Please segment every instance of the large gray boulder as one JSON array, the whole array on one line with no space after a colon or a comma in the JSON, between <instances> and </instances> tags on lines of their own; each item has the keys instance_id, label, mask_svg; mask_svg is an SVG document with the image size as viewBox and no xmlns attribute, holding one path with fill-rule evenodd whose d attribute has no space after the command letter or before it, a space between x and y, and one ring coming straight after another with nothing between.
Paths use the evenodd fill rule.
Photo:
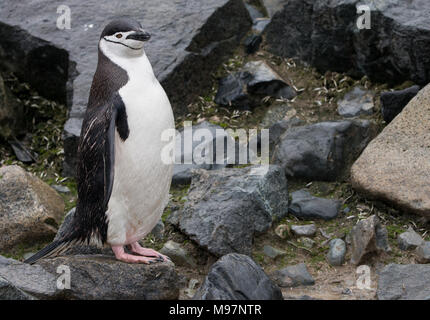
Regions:
<instances>
[{"instance_id":1,"label":"large gray boulder","mask_svg":"<svg viewBox=\"0 0 430 320\"><path fill-rule=\"evenodd\" d=\"M78 139L92 79L96 67L97 55L97 45L101 31L110 20L119 16L129 16L141 21L143 25L153 36L151 41L145 47L157 77L165 88L177 114L184 114L189 103L197 94L202 95L211 88L211 74L230 53L239 45L240 41L252 24L242 0L187 0L175 1L171 0L147 1L126 0L119 2L107 2L102 5L97 1L74 0L68 4L71 10L71 29L61 30L57 27L57 20L61 14L55 14L60 2L53 0L32 0L24 2L5 0L0 3L0 55L2 64L18 74L22 79L28 82L43 95L66 103L70 108L70 117L66 124L64 133L66 158L65 173L74 175L75 159Z\"/></svg>"},{"instance_id":2,"label":"large gray boulder","mask_svg":"<svg viewBox=\"0 0 430 320\"><path fill-rule=\"evenodd\" d=\"M284 168L288 176L313 180L318 180L333 181L343 176L349 168L349 164L355 161L365 147L375 135L375 127L370 121L349 120L345 121L324 122L303 126L289 128L280 138L273 155L273 161Z\"/></svg>"},{"instance_id":3,"label":"large gray boulder","mask_svg":"<svg viewBox=\"0 0 430 320\"><path fill-rule=\"evenodd\" d=\"M235 252L250 255L251 253L254 234L266 232L272 224L272 220L280 219L286 216L288 212L288 196L287 183L284 171L278 166L253 166L242 168L226 169L214 171L198 170L193 172L192 182L188 195L188 199L182 210L173 213L169 218L169 222L179 227L180 230L214 255L219 256Z\"/></svg>"},{"instance_id":4,"label":"large gray boulder","mask_svg":"<svg viewBox=\"0 0 430 320\"><path fill-rule=\"evenodd\" d=\"M223 257L212 266L210 271L203 284L199 289L193 299L196 300L282 300L282 294L280 289L269 278L260 267L248 256L237 254L230 254Z\"/></svg>"},{"instance_id":5,"label":"large gray boulder","mask_svg":"<svg viewBox=\"0 0 430 320\"><path fill-rule=\"evenodd\" d=\"M378 285L377 296L379 300L430 300L430 265L416 265L418 264L406 265L390 264L382 270L379 276Z\"/></svg>"},{"instance_id":6,"label":"large gray boulder","mask_svg":"<svg viewBox=\"0 0 430 320\"><path fill-rule=\"evenodd\" d=\"M27 172L19 166L5 166L0 168L0 250L6 251L21 243L30 242L45 241L55 236L59 224L64 214L64 202L57 192L48 185L32 174Z\"/></svg>"},{"instance_id":7,"label":"large gray boulder","mask_svg":"<svg viewBox=\"0 0 430 320\"><path fill-rule=\"evenodd\" d=\"M298 57L316 67L321 71L331 70L341 72L352 71L353 75L361 76L366 75L375 80L385 82L389 81L398 83L407 80L411 80L419 84L427 84L430 80L430 67L428 54L430 47L430 28L428 24L428 17L430 13L430 2L426 0L403 1L399 0L386 0L382 1L366 0L283 0L284 8L272 17L272 22L266 27L265 32L268 50L275 54L285 57ZM371 10L371 29L358 29L357 20L361 14L357 14L357 6L368 4Z\"/></svg>"}]
</instances>

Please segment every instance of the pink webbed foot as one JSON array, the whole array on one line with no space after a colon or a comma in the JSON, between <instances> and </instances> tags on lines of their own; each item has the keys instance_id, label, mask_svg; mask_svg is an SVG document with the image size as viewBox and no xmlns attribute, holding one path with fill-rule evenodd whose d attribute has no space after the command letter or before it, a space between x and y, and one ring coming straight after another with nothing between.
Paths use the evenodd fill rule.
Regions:
<instances>
[{"instance_id":1,"label":"pink webbed foot","mask_svg":"<svg viewBox=\"0 0 430 320\"><path fill-rule=\"evenodd\" d=\"M137 242L130 244L131 251L141 256L148 257L154 257L158 258L158 261L165 261L163 262L171 261L169 257L162 254L152 249L144 248Z\"/></svg>"},{"instance_id":2,"label":"pink webbed foot","mask_svg":"<svg viewBox=\"0 0 430 320\"><path fill-rule=\"evenodd\" d=\"M159 259L150 258L150 257L131 255L133 254L127 254L124 250L123 246L112 246L112 249L114 253L117 260L122 261L128 263L137 263L150 264L155 263L159 261Z\"/></svg>"}]
</instances>

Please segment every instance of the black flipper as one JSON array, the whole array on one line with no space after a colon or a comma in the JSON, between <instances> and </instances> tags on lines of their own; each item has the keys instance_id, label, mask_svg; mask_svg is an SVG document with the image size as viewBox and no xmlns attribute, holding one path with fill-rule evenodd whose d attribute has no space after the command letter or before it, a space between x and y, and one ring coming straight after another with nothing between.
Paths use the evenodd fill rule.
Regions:
<instances>
[{"instance_id":1,"label":"black flipper","mask_svg":"<svg viewBox=\"0 0 430 320\"><path fill-rule=\"evenodd\" d=\"M24 262L34 263L38 260L45 257L57 256L65 251L72 245L78 243L84 243L89 244L93 239L102 244L106 243L108 226L106 212L113 188L115 155L115 129L117 129L120 137L123 141L128 138L129 132L125 107L120 96L117 92L108 103L104 105L88 109L86 113L82 128L78 154L78 201L75 214L69 228L61 239L52 243Z\"/></svg>"}]
</instances>

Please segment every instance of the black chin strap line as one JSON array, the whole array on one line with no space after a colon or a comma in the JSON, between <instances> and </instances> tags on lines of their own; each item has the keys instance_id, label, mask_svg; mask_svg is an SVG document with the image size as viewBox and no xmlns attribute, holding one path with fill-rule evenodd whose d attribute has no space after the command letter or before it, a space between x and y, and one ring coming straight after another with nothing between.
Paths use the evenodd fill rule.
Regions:
<instances>
[{"instance_id":1,"label":"black chin strap line","mask_svg":"<svg viewBox=\"0 0 430 320\"><path fill-rule=\"evenodd\" d=\"M133 50L140 50L143 48L134 48L127 45L123 43L110 40L105 37L103 39L109 42L122 45Z\"/></svg>"}]
</instances>

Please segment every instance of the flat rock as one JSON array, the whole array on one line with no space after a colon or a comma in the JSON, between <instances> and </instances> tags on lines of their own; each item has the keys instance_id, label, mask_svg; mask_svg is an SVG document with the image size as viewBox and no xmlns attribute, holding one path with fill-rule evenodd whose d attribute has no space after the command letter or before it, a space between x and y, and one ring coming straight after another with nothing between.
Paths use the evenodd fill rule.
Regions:
<instances>
[{"instance_id":1,"label":"flat rock","mask_svg":"<svg viewBox=\"0 0 430 320\"><path fill-rule=\"evenodd\" d=\"M180 230L214 255L219 256L235 252L250 255L254 234L264 233L269 229L273 221L286 216L288 212L288 195L287 184L282 168L275 166L252 166L243 168L226 169L214 171L198 170L193 171L192 183L188 193L188 199L182 210L172 213L167 221L178 226Z\"/></svg>"},{"instance_id":2,"label":"flat rock","mask_svg":"<svg viewBox=\"0 0 430 320\"><path fill-rule=\"evenodd\" d=\"M382 271L379 276L378 285L377 296L379 300L430 300L430 265L422 265L414 264L408 265L388 264Z\"/></svg>"},{"instance_id":3,"label":"flat rock","mask_svg":"<svg viewBox=\"0 0 430 320\"><path fill-rule=\"evenodd\" d=\"M388 243L388 235L387 230L380 222L379 218L375 215L374 215L366 219L359 221L353 228L351 232L351 249L352 253L351 260L351 264L358 265L365 261L372 254L377 254L381 252L388 252L391 250Z\"/></svg>"},{"instance_id":4,"label":"flat rock","mask_svg":"<svg viewBox=\"0 0 430 320\"><path fill-rule=\"evenodd\" d=\"M343 99L338 103L338 113L345 118L349 118L356 117L362 115L370 115L373 113L374 105L373 99L374 97L374 93L370 91L364 90L359 87L354 87L351 91L347 93Z\"/></svg>"},{"instance_id":5,"label":"flat rock","mask_svg":"<svg viewBox=\"0 0 430 320\"><path fill-rule=\"evenodd\" d=\"M355 189L371 198L383 200L406 211L415 213L430 217L430 160L430 85L424 88L408 105L382 132L378 137L371 142L351 169L351 182Z\"/></svg>"},{"instance_id":6,"label":"flat rock","mask_svg":"<svg viewBox=\"0 0 430 320\"><path fill-rule=\"evenodd\" d=\"M286 252L277 248L267 245L266 244L263 248L263 251L265 255L273 259L276 259L282 256L286 256Z\"/></svg>"},{"instance_id":7,"label":"flat rock","mask_svg":"<svg viewBox=\"0 0 430 320\"><path fill-rule=\"evenodd\" d=\"M340 212L340 207L341 203L337 200L314 197L308 191L304 190L299 190L291 194L292 198L289 208L289 212L295 216L302 219L307 220L317 219L330 220L336 218Z\"/></svg>"},{"instance_id":8,"label":"flat rock","mask_svg":"<svg viewBox=\"0 0 430 320\"><path fill-rule=\"evenodd\" d=\"M261 99L268 96L279 99L293 99L297 94L294 89L289 86L278 74L263 61L249 61L240 71L228 75L228 76L219 80L219 88L215 98L215 102L220 105L242 109L250 109L260 104Z\"/></svg>"},{"instance_id":9,"label":"flat rock","mask_svg":"<svg viewBox=\"0 0 430 320\"><path fill-rule=\"evenodd\" d=\"M430 13L430 2L423 0L406 1L392 0L377 1L369 0L293 0L283 2L284 8L273 17L271 22L266 28L264 33L267 43L267 50L274 54L287 58L297 57L315 67L323 73L327 70L341 72L349 72L354 76L359 77L366 75L374 81L400 83L409 80L422 85L430 83L430 66L427 53L430 48L430 29L428 23L428 17ZM357 20L361 14L357 14L357 6L368 4L371 10L371 24L370 29L358 29Z\"/></svg>"},{"instance_id":10,"label":"flat rock","mask_svg":"<svg viewBox=\"0 0 430 320\"><path fill-rule=\"evenodd\" d=\"M65 289L63 294L69 299L90 300L98 300L102 299L109 300L142 299L140 300L165 300L178 299L179 295L178 278L173 263L169 262L148 265L138 264L129 264L118 261L113 256L95 255L90 256L80 255L75 256L61 257L50 259L41 260L37 263L50 273L55 274L59 266L66 266L70 268L71 280L71 289Z\"/></svg>"},{"instance_id":11,"label":"flat rock","mask_svg":"<svg viewBox=\"0 0 430 320\"><path fill-rule=\"evenodd\" d=\"M417 233L414 231L412 227L409 227L409 228L406 232L402 233L398 236L398 244L400 249L403 250L411 250L415 249L424 242L423 238Z\"/></svg>"},{"instance_id":12,"label":"flat rock","mask_svg":"<svg viewBox=\"0 0 430 320\"><path fill-rule=\"evenodd\" d=\"M177 265L184 266L188 266L194 268L196 268L196 263L193 257L190 256L186 249L181 246L180 244L175 242L171 240L167 241L169 242L166 242L160 252L161 253L167 256Z\"/></svg>"},{"instance_id":13,"label":"flat rock","mask_svg":"<svg viewBox=\"0 0 430 320\"><path fill-rule=\"evenodd\" d=\"M234 139L228 135L222 127L221 127L205 121L192 127L189 139L193 141L190 143L185 136L185 130L191 130L182 128L177 135L175 145L176 149L175 154L176 159L172 179L172 185L185 185L191 183L192 174L192 170L197 169L214 170L218 170L226 167L228 161L227 146L228 139ZM222 162L217 161L217 143L223 146L224 155L219 156ZM204 163L196 159L204 156Z\"/></svg>"},{"instance_id":14,"label":"flat rock","mask_svg":"<svg viewBox=\"0 0 430 320\"><path fill-rule=\"evenodd\" d=\"M98 1L73 0L70 4L71 28L63 30L57 28L57 20L61 15L55 13L60 4L54 0L32 0L20 3L12 0L5 0L0 3L0 48L3 65L14 72L25 81L30 83L40 94L67 104L70 109L70 117L66 124L64 133L66 158L65 173L74 176L74 171L78 138L93 76L96 68L98 42L101 32L108 21L120 16L130 16L141 22L152 35L152 39L146 46L146 51L156 74L166 91L177 114L185 114L187 105L197 96L209 91L212 85L210 76L240 43L242 38L251 27L252 22L242 0L182 0L178 1L166 0L144 3L133 0L126 0L116 3L105 3L102 7Z\"/></svg>"},{"instance_id":15,"label":"flat rock","mask_svg":"<svg viewBox=\"0 0 430 320\"><path fill-rule=\"evenodd\" d=\"M17 245L26 242L31 242L44 241L55 236L57 228L61 221L64 211L64 201L55 190L35 176L18 166L5 166L0 168L0 250L8 250Z\"/></svg>"},{"instance_id":16,"label":"flat rock","mask_svg":"<svg viewBox=\"0 0 430 320\"><path fill-rule=\"evenodd\" d=\"M42 267L37 265L30 265L11 259L7 259L1 256L0 257L0 300L17 300L52 299L60 299L64 297L63 292L57 288L57 274L49 272Z\"/></svg>"},{"instance_id":17,"label":"flat rock","mask_svg":"<svg viewBox=\"0 0 430 320\"><path fill-rule=\"evenodd\" d=\"M380 102L381 100L381 112L384 119L389 124L406 106L418 93L420 91L420 87L416 85L403 90L401 90L381 93Z\"/></svg>"},{"instance_id":18,"label":"flat rock","mask_svg":"<svg viewBox=\"0 0 430 320\"><path fill-rule=\"evenodd\" d=\"M280 289L269 278L260 267L250 257L239 254L229 254L224 256L212 266L203 284L199 289L194 297L194 300L282 300L282 294Z\"/></svg>"},{"instance_id":19,"label":"flat rock","mask_svg":"<svg viewBox=\"0 0 430 320\"><path fill-rule=\"evenodd\" d=\"M281 287L286 287L288 288L300 286L311 286L315 284L315 281L312 276L309 272L306 265L304 263L300 263L300 264L289 266L280 270L275 271L271 274L271 278Z\"/></svg>"},{"instance_id":20,"label":"flat rock","mask_svg":"<svg viewBox=\"0 0 430 320\"><path fill-rule=\"evenodd\" d=\"M370 122L366 120L344 120L346 121L324 122L309 125L289 128L280 138L276 147L272 158L274 163L280 165L285 169L288 176L313 180L333 181L347 174L349 169L349 165L355 161L366 146L375 135L375 126Z\"/></svg>"},{"instance_id":21,"label":"flat rock","mask_svg":"<svg viewBox=\"0 0 430 320\"><path fill-rule=\"evenodd\" d=\"M417 261L420 263L425 264L429 264L430 262L430 241L426 241L424 242L416 248Z\"/></svg>"},{"instance_id":22,"label":"flat rock","mask_svg":"<svg viewBox=\"0 0 430 320\"><path fill-rule=\"evenodd\" d=\"M327 255L327 259L331 266L342 266L345 261L346 247L346 243L341 239L334 239L330 241L329 246L329 251Z\"/></svg>"},{"instance_id":23,"label":"flat rock","mask_svg":"<svg viewBox=\"0 0 430 320\"><path fill-rule=\"evenodd\" d=\"M317 230L315 224L311 224L307 225L293 225L291 226L291 230L296 236L301 237L311 237L315 235Z\"/></svg>"}]
</instances>

